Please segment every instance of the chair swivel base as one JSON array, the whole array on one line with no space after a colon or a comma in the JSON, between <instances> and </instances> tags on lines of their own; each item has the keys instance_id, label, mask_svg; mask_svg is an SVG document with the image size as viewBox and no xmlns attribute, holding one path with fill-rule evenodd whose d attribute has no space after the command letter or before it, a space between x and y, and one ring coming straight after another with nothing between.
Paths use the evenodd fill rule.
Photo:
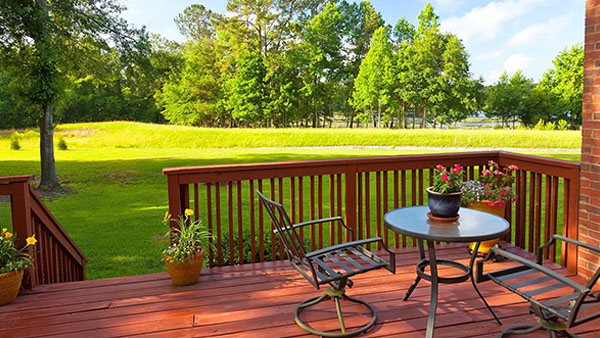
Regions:
<instances>
[{"instance_id":1,"label":"chair swivel base","mask_svg":"<svg viewBox=\"0 0 600 338\"><path fill-rule=\"evenodd\" d=\"M358 335L366 332L375 325L377 318L376 311L372 305L362 300L347 296L344 289L335 289L331 287L328 287L323 295L311 298L299 304L295 310L295 321L298 326L310 333L324 337L349 337ZM309 307L329 299L334 301L336 308L337 315L340 325L340 331L320 331L311 327L300 319L300 312ZM371 313L371 321L367 324L356 330L351 331L347 331L341 310L340 299L342 299L363 305L369 309Z\"/></svg>"},{"instance_id":2,"label":"chair swivel base","mask_svg":"<svg viewBox=\"0 0 600 338\"><path fill-rule=\"evenodd\" d=\"M578 336L570 333L566 331L566 326L560 323L552 321L545 321L538 319L538 325L523 325L511 327L504 330L498 335L498 338L502 338L511 335L520 335L529 334L539 330L545 330L549 336L553 338L560 337L581 338Z\"/></svg>"}]
</instances>

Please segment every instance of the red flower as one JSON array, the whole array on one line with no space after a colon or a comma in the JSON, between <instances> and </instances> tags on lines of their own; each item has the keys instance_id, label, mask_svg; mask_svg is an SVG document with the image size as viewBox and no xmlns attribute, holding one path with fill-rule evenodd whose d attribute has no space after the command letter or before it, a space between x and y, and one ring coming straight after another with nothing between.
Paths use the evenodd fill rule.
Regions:
<instances>
[{"instance_id":1,"label":"red flower","mask_svg":"<svg viewBox=\"0 0 600 338\"><path fill-rule=\"evenodd\" d=\"M444 173L441 173L441 176L444 181L447 181L448 179L448 174L446 172L442 172Z\"/></svg>"},{"instance_id":2,"label":"red flower","mask_svg":"<svg viewBox=\"0 0 600 338\"><path fill-rule=\"evenodd\" d=\"M446 169L443 165L439 164L436 166L437 171L438 170L444 170Z\"/></svg>"},{"instance_id":3,"label":"red flower","mask_svg":"<svg viewBox=\"0 0 600 338\"><path fill-rule=\"evenodd\" d=\"M491 183L486 183L485 182L484 187L490 187L491 185Z\"/></svg>"},{"instance_id":4,"label":"red flower","mask_svg":"<svg viewBox=\"0 0 600 338\"><path fill-rule=\"evenodd\" d=\"M492 201L488 201L487 204L489 206L494 207L496 205L495 202Z\"/></svg>"},{"instance_id":5,"label":"red flower","mask_svg":"<svg viewBox=\"0 0 600 338\"><path fill-rule=\"evenodd\" d=\"M501 207L505 205L505 202L501 200L497 202L499 204L497 205Z\"/></svg>"},{"instance_id":6,"label":"red flower","mask_svg":"<svg viewBox=\"0 0 600 338\"><path fill-rule=\"evenodd\" d=\"M460 169L456 167L452 168L452 173L455 174L459 173L460 171Z\"/></svg>"},{"instance_id":7,"label":"red flower","mask_svg":"<svg viewBox=\"0 0 600 338\"><path fill-rule=\"evenodd\" d=\"M446 181L446 184L450 185L452 183L450 181Z\"/></svg>"},{"instance_id":8,"label":"red flower","mask_svg":"<svg viewBox=\"0 0 600 338\"><path fill-rule=\"evenodd\" d=\"M486 194L490 194L493 192L490 190L484 190L483 193Z\"/></svg>"},{"instance_id":9,"label":"red flower","mask_svg":"<svg viewBox=\"0 0 600 338\"><path fill-rule=\"evenodd\" d=\"M462 166L459 164L455 164L454 167L456 169L459 171L463 170Z\"/></svg>"}]
</instances>

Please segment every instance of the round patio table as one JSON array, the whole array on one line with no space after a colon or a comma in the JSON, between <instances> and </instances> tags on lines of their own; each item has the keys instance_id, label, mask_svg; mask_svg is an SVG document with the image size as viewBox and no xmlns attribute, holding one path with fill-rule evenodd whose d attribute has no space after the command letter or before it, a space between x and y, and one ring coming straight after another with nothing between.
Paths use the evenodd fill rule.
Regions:
<instances>
[{"instance_id":1,"label":"round patio table","mask_svg":"<svg viewBox=\"0 0 600 338\"><path fill-rule=\"evenodd\" d=\"M431 282L431 297L426 334L427 338L433 337L438 296L438 283L451 284L464 282L470 279L475 290L496 321L501 324L498 318L478 289L473 277L473 266L481 242L501 237L509 232L510 225L505 219L486 212L462 207L459 211L460 218L454 222L437 222L429 220L427 216L429 210L428 206L412 206L393 210L385 214L384 219L385 226L396 233L415 238L418 245L421 260L417 264L416 268L417 276L409 288L404 298L406 302L422 278ZM435 241L444 242L477 242L468 266L452 260L436 259L435 246ZM460 270L464 273L458 276L448 277L438 277L438 265L449 266ZM428 259L425 255L424 241L427 245ZM425 268L430 266L430 274L425 273Z\"/></svg>"}]
</instances>

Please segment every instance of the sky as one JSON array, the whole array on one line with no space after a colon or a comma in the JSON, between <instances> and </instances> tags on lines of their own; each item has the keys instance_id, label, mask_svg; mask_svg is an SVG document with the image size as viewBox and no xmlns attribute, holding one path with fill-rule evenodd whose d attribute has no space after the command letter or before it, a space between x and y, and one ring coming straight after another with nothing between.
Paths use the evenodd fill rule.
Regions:
<instances>
[{"instance_id":1,"label":"sky","mask_svg":"<svg viewBox=\"0 0 600 338\"><path fill-rule=\"evenodd\" d=\"M476 77L482 76L487 84L494 83L502 72L506 71L511 74L520 69L528 76L538 81L544 71L552 66L552 60L563 49L575 43L583 42L584 30L585 0L431 0L436 13L440 18L440 27L443 32L451 32L461 39L470 55L471 73ZM127 9L123 14L124 18L136 26L146 26L149 31L180 42L186 40L178 31L174 21L175 17L191 4L198 3L216 12L225 13L226 0L120 0ZM400 17L404 17L416 25L418 21L417 16L428 1L422 0L371 0L372 5L381 13L388 24L394 25Z\"/></svg>"}]
</instances>

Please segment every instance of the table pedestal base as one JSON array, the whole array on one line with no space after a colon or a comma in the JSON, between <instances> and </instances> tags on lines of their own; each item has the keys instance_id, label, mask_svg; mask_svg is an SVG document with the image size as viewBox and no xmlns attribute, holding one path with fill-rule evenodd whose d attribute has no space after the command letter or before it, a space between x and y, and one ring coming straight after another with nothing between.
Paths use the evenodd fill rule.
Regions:
<instances>
[{"instance_id":1,"label":"table pedestal base","mask_svg":"<svg viewBox=\"0 0 600 338\"><path fill-rule=\"evenodd\" d=\"M501 325L500 321L480 292L473 277L473 267L477 254L480 242L477 242L471 258L469 266L463 264L458 262L443 259L437 260L435 252L435 242L427 240L428 259L425 256L424 241L417 239L421 260L416 267L417 277L408 289L404 298L405 302L410 296L417 286L421 279L431 282L431 295L430 306L427 325L426 338L432 338L435 325L435 320L438 298L438 287L439 283L446 284L453 284L465 282L470 279L475 291L499 325ZM450 266L465 272L461 275L452 277L439 277L437 269L438 265ZM425 272L426 266L430 266L430 275Z\"/></svg>"}]
</instances>

